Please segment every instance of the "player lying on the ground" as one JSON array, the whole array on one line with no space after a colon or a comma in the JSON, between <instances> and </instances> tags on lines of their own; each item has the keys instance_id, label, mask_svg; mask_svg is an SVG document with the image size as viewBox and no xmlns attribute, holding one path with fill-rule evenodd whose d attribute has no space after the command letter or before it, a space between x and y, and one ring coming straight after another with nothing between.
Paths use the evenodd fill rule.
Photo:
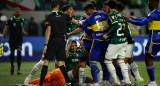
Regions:
<instances>
[{"instance_id":1,"label":"player lying on the ground","mask_svg":"<svg viewBox=\"0 0 160 86\"><path fill-rule=\"evenodd\" d=\"M88 77L84 77L86 76L84 74L85 70L82 69L84 68L85 68L85 64L81 63L78 63L78 59L81 55L84 52L82 51L79 49L78 49L76 41L73 41L71 38L68 43L68 46L66 52L66 56L67 58L65 62L68 73L68 77L72 83L73 82L77 81L79 80L77 79L80 78L82 79L80 80L79 81L81 81L81 83L93 83L93 80ZM60 69L59 71L59 68L56 69L47 74L45 78L44 83L43 85L46 86L61 86L65 84L65 80L61 71ZM36 79L30 82L28 83L31 84L38 85L40 81L40 79ZM79 41L81 46L82 46L83 50L84 48L82 44L81 41ZM79 71L81 68L82 70L80 71ZM83 81L84 78L84 82Z\"/></svg>"}]
</instances>

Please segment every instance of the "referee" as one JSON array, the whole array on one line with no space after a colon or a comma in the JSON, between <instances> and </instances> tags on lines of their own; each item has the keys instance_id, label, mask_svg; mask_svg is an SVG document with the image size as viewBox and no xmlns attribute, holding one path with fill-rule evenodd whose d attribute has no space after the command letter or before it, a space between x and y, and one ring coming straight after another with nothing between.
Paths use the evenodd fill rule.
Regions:
<instances>
[{"instance_id":1,"label":"referee","mask_svg":"<svg viewBox=\"0 0 160 86\"><path fill-rule=\"evenodd\" d=\"M14 53L16 48L17 50L17 61L18 67L17 74L21 74L20 70L21 62L21 51L23 39L23 34L26 35L27 35L27 32L24 31L24 19L20 17L21 15L21 9L19 8L14 8L14 13L13 11L14 16L7 21L3 32L3 38L2 42L5 43L6 40L5 39L8 28L10 30L9 37L9 43L11 54L10 54L11 70L10 72L12 76L14 73L14 64L13 66L14 58Z\"/></svg>"},{"instance_id":2,"label":"referee","mask_svg":"<svg viewBox=\"0 0 160 86\"><path fill-rule=\"evenodd\" d=\"M69 21L79 26L81 25L69 15L66 14L58 11L59 9L59 4L58 0L52 0L51 3L52 13L50 13L46 19L46 22L45 23L47 27L46 29L45 38L45 42L44 47L45 45L43 52L45 54L43 67L42 68L40 79L40 84L38 85L42 86L44 81L44 79L47 73L48 69L49 61L54 59L52 58L56 56L56 59L59 67L65 78L67 84L69 81L69 80L67 76L67 72L65 66L64 68L63 62L65 59L65 55L66 55L65 51L66 41L66 32L67 22Z\"/></svg>"}]
</instances>

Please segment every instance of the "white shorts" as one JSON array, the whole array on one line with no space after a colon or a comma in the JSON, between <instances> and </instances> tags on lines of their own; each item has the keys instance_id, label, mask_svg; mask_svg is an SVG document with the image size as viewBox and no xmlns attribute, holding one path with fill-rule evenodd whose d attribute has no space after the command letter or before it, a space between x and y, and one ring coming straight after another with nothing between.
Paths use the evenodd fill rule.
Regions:
<instances>
[{"instance_id":1,"label":"white shorts","mask_svg":"<svg viewBox=\"0 0 160 86\"><path fill-rule=\"evenodd\" d=\"M71 81L74 81L75 79L73 76L72 71L74 70L71 70L67 72L69 77L70 77Z\"/></svg>"},{"instance_id":2,"label":"white shorts","mask_svg":"<svg viewBox=\"0 0 160 86\"><path fill-rule=\"evenodd\" d=\"M109 44L109 45L106 52L105 57L105 59L110 59L111 60L119 58L125 58L126 54L126 48L127 42L120 44Z\"/></svg>"},{"instance_id":3,"label":"white shorts","mask_svg":"<svg viewBox=\"0 0 160 86\"><path fill-rule=\"evenodd\" d=\"M126 49L126 57L130 58L134 57L133 56L134 44L127 44Z\"/></svg>"}]
</instances>

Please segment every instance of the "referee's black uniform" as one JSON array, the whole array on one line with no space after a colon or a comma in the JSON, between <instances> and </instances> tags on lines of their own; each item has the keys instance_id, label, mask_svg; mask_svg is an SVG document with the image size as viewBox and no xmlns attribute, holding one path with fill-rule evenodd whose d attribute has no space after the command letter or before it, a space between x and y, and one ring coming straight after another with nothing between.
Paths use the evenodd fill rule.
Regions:
<instances>
[{"instance_id":1,"label":"referee's black uniform","mask_svg":"<svg viewBox=\"0 0 160 86\"><path fill-rule=\"evenodd\" d=\"M17 18L14 16L8 20L6 24L7 26L8 24L9 30L9 44L11 52L10 58L11 66L11 75L15 74L14 73L14 64L13 66L14 58L14 52L11 51L16 51L14 50L20 48L21 50L22 46L23 38L22 30L23 32L24 23L24 19L20 17ZM21 74L20 70L21 62L21 57L22 59L21 55L21 51L17 51L17 61L18 67L17 74Z\"/></svg>"},{"instance_id":2,"label":"referee's black uniform","mask_svg":"<svg viewBox=\"0 0 160 86\"><path fill-rule=\"evenodd\" d=\"M70 22L72 19L72 17L64 13L60 12L52 12L47 18L45 23L47 26L51 26L51 33L48 43L46 53L44 58L50 61L50 60L54 60L53 59L56 55L56 60L59 61L64 61L65 59L66 54L65 50L66 42L66 32L67 22Z\"/></svg>"},{"instance_id":3,"label":"referee's black uniform","mask_svg":"<svg viewBox=\"0 0 160 86\"><path fill-rule=\"evenodd\" d=\"M24 19L20 17L18 18L17 19L14 15L12 19L11 17L7 22L6 25L10 26L9 27L9 32L10 30L9 35L9 45L11 50L14 50L18 48L21 48L23 40L23 36L22 31L24 24Z\"/></svg>"}]
</instances>

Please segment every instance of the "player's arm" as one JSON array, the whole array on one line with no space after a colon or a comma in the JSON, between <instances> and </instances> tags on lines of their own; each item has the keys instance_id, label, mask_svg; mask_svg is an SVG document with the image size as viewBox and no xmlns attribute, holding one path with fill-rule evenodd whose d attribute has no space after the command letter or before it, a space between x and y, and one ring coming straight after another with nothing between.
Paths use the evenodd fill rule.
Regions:
<instances>
[{"instance_id":1,"label":"player's arm","mask_svg":"<svg viewBox=\"0 0 160 86\"><path fill-rule=\"evenodd\" d=\"M68 58L68 54L73 40L71 38L68 43L68 46L66 50L66 58Z\"/></svg>"},{"instance_id":2,"label":"player's arm","mask_svg":"<svg viewBox=\"0 0 160 86\"><path fill-rule=\"evenodd\" d=\"M87 54L88 56L88 53L84 46L83 45L83 44L79 38L78 43L79 41L80 45L82 48L86 56Z\"/></svg>"},{"instance_id":3,"label":"player's arm","mask_svg":"<svg viewBox=\"0 0 160 86\"><path fill-rule=\"evenodd\" d=\"M5 25L3 32L3 37L2 41L4 44L6 40L5 39L7 31L9 27L8 25Z\"/></svg>"},{"instance_id":4,"label":"player's arm","mask_svg":"<svg viewBox=\"0 0 160 86\"><path fill-rule=\"evenodd\" d=\"M150 15L144 18L141 18L143 19L139 21L137 20L133 20L129 19L129 21L127 22L129 22L136 25L141 26L142 26L148 23L157 17L156 16L156 15L152 13L153 14L148 14Z\"/></svg>"},{"instance_id":5,"label":"player's arm","mask_svg":"<svg viewBox=\"0 0 160 86\"><path fill-rule=\"evenodd\" d=\"M73 31L69 33L67 33L67 35L68 37L79 33L83 30L80 28L78 28Z\"/></svg>"},{"instance_id":6,"label":"player's arm","mask_svg":"<svg viewBox=\"0 0 160 86\"><path fill-rule=\"evenodd\" d=\"M27 36L28 34L24 29L23 27L22 30L23 34Z\"/></svg>"},{"instance_id":7,"label":"player's arm","mask_svg":"<svg viewBox=\"0 0 160 86\"><path fill-rule=\"evenodd\" d=\"M113 27L112 27L106 35L108 36L114 32L117 31L118 28L120 28L119 24L117 23L119 23L117 17L113 16L115 15L110 15L109 18Z\"/></svg>"},{"instance_id":8,"label":"player's arm","mask_svg":"<svg viewBox=\"0 0 160 86\"><path fill-rule=\"evenodd\" d=\"M50 39L51 30L51 26L47 26L45 34L45 42L44 47L45 45L43 52L44 55L46 52L47 47L49 39Z\"/></svg>"},{"instance_id":9,"label":"player's arm","mask_svg":"<svg viewBox=\"0 0 160 86\"><path fill-rule=\"evenodd\" d=\"M81 22L80 24L77 20L74 19L73 18L70 22L78 26L81 26Z\"/></svg>"}]
</instances>

